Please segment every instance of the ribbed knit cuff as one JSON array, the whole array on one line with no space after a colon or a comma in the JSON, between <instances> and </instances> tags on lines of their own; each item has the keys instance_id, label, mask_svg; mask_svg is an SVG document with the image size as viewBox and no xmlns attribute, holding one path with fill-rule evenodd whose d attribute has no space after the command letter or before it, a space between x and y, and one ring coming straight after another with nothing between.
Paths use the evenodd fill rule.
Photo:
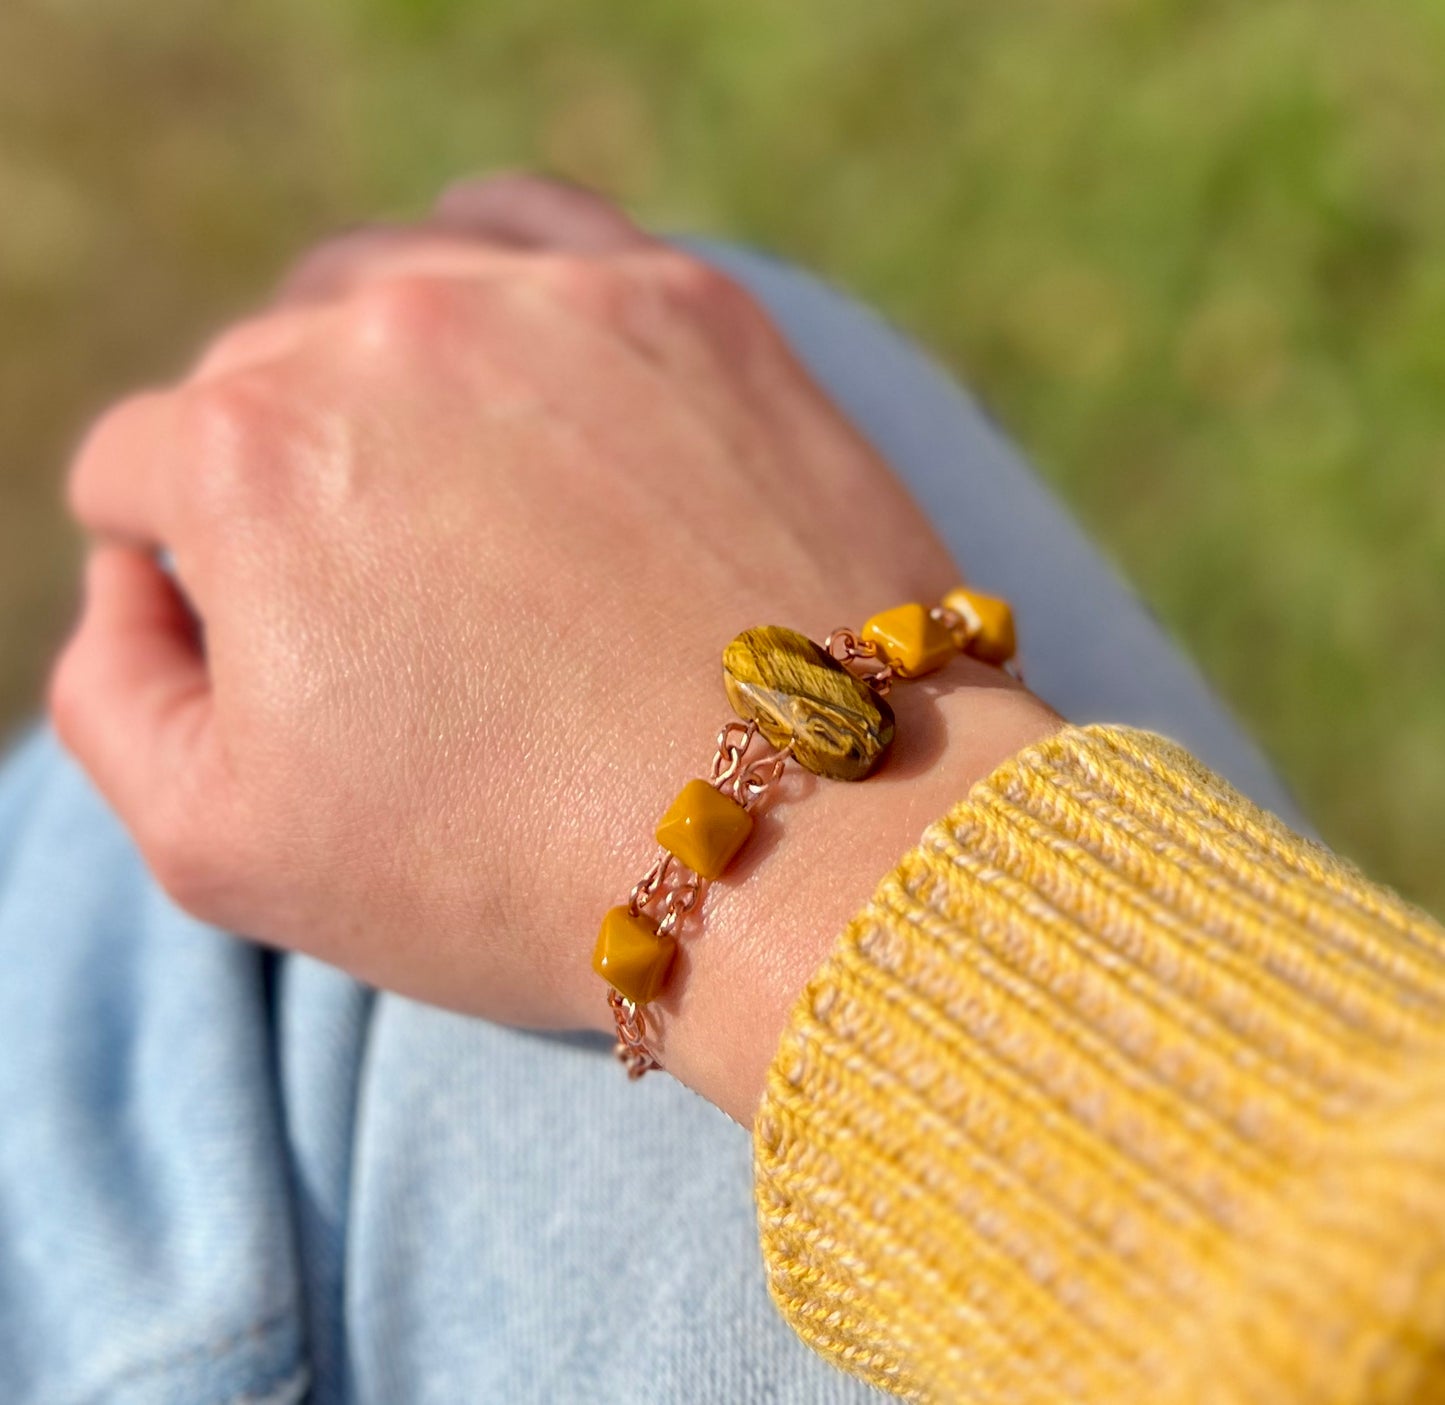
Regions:
<instances>
[{"instance_id":1,"label":"ribbed knit cuff","mask_svg":"<svg viewBox=\"0 0 1445 1405\"><path fill-rule=\"evenodd\" d=\"M756 1184L763 1249L774 1300L799 1335L837 1364L899 1395L992 1405L1427 1402L1445 1395L1445 936L1435 924L1250 804L1169 741L1123 729L1069 729L1015 757L924 834L852 923L797 1005L773 1063L756 1124Z\"/></svg>"}]
</instances>

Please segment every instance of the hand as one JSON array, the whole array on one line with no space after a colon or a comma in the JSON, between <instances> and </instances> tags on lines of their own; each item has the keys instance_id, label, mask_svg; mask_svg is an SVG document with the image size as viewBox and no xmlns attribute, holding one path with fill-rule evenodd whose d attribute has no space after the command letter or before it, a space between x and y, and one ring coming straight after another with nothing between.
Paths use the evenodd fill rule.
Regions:
<instances>
[{"instance_id":1,"label":"hand","mask_svg":"<svg viewBox=\"0 0 1445 1405\"><path fill-rule=\"evenodd\" d=\"M646 866L653 822L682 781L703 771L726 710L717 660L728 639L752 623L786 623L814 636L904 599L935 599L958 575L946 551L892 476L801 369L759 307L720 273L647 237L613 209L578 190L514 179L458 188L422 224L343 237L304 259L271 307L219 336L180 384L123 401L89 435L69 479L73 513L94 536L83 619L54 671L50 708L60 734L117 810L160 882L181 906L214 924L335 963L380 986L501 1021L608 1027L604 988L588 965L597 922ZM725 1065L730 1039L702 1017L746 977L770 1032L846 913L827 901L794 960L780 960L768 913L805 914L810 854L787 838L747 883L715 885L707 930L674 974L672 1067ZM949 776L953 794L1052 718L993 672L962 660L952 669L990 741ZM833 800L809 821L873 831L887 810ZM873 867L842 886L860 900L917 829L890 834ZM732 899L725 961L712 919ZM737 1034L765 1064L768 1029ZM749 945L772 985L743 974ZM747 1110L748 1089L711 1094ZM170 552L174 583L154 555Z\"/></svg>"}]
</instances>

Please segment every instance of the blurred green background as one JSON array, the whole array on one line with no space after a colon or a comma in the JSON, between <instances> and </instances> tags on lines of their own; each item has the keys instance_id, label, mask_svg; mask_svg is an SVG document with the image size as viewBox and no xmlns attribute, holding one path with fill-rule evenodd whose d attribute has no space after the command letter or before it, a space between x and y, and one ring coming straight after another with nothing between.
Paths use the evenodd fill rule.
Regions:
<instances>
[{"instance_id":1,"label":"blurred green background","mask_svg":"<svg viewBox=\"0 0 1445 1405\"><path fill-rule=\"evenodd\" d=\"M867 296L932 346L988 401L1262 739L1333 843L1438 912L1445 912L1445 10L1442 0L1034 0L632 0L590 5L581 0L3 0L0 35L0 722L24 715L71 612L77 545L57 511L58 474L81 425L110 395L181 368L203 331L257 299L299 245L346 222L414 212L458 173L534 164L608 190L649 220L749 239L814 267Z\"/></svg>"}]
</instances>

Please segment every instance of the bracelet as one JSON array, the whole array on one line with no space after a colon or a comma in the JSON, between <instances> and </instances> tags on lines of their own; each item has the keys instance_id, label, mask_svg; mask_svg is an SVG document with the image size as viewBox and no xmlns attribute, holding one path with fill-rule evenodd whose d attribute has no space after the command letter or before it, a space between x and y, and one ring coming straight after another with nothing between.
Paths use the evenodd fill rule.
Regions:
<instances>
[{"instance_id":1,"label":"bracelet","mask_svg":"<svg viewBox=\"0 0 1445 1405\"><path fill-rule=\"evenodd\" d=\"M648 1045L645 1007L661 992L672 966L681 927L700 910L707 884L723 874L751 835L758 811L783 776L788 759L817 776L852 781L865 779L884 761L894 737L894 716L886 698L893 682L933 673L959 651L994 666L1012 668L1017 642L1009 603L960 586L948 592L937 606L906 603L872 616L860 630L837 629L820 645L792 629L768 625L745 630L725 648L722 663L726 696L737 715L721 727L708 779L689 779L656 826L657 855L624 902L605 913L594 951L592 967L605 982L618 1038L614 1050L632 1080L660 1066Z\"/></svg>"}]
</instances>

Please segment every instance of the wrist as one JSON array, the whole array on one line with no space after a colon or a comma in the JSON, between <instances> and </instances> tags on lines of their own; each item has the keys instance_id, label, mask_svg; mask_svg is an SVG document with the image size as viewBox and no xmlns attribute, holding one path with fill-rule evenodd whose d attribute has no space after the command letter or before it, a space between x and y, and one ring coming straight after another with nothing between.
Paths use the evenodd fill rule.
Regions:
<instances>
[{"instance_id":1,"label":"wrist","mask_svg":"<svg viewBox=\"0 0 1445 1405\"><path fill-rule=\"evenodd\" d=\"M656 1050L669 1072L746 1125L752 1117L767 1068L792 1005L848 920L867 902L878 882L936 818L1011 755L1060 728L1062 721L1050 708L997 670L961 656L940 672L892 693L898 735L886 766L859 785L827 781L793 770L778 799L762 816L746 853L709 894L707 928L682 940L668 987L652 1006L658 1012Z\"/></svg>"}]
</instances>

